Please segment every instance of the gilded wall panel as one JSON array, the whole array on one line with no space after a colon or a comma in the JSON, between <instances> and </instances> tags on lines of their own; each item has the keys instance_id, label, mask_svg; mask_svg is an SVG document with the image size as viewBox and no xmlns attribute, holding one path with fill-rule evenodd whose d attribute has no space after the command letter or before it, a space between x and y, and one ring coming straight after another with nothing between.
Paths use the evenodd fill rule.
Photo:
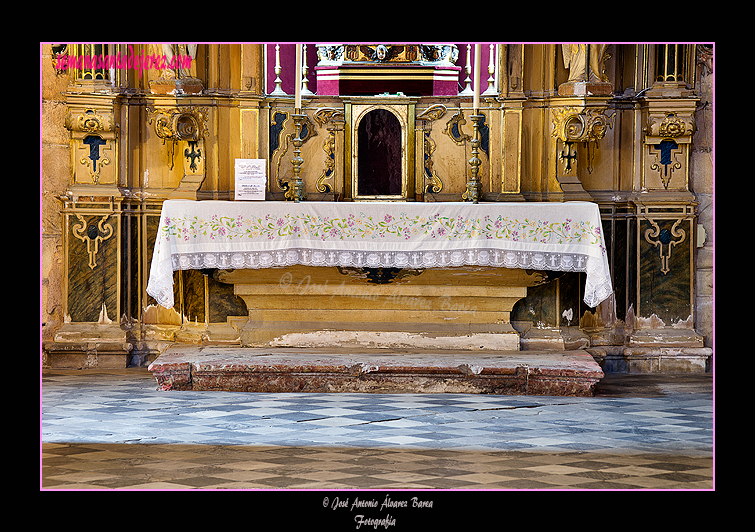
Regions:
<instances>
[{"instance_id":1,"label":"gilded wall panel","mask_svg":"<svg viewBox=\"0 0 755 532\"><path fill-rule=\"evenodd\" d=\"M680 144L670 138L655 144L646 145L643 188L647 190L676 190L685 191L688 187L688 145Z\"/></svg>"},{"instance_id":2,"label":"gilded wall panel","mask_svg":"<svg viewBox=\"0 0 755 532\"><path fill-rule=\"evenodd\" d=\"M470 112L463 113L457 108L449 108L445 116L441 119L433 122L430 136L435 142L435 150L433 154L433 169L440 177L444 184L442 193L450 197L460 198L466 187L467 163L471 155L471 148L468 143L472 133L471 122L467 117Z\"/></svg>"},{"instance_id":3,"label":"gilded wall panel","mask_svg":"<svg viewBox=\"0 0 755 532\"><path fill-rule=\"evenodd\" d=\"M116 162L114 146L112 141L105 140L101 136L92 134L72 141L72 146L74 174L74 183L88 185L114 185L116 181Z\"/></svg>"},{"instance_id":4,"label":"gilded wall panel","mask_svg":"<svg viewBox=\"0 0 755 532\"><path fill-rule=\"evenodd\" d=\"M470 118L471 110L467 108L449 107L444 117L433 122L431 135L436 144L436 148L433 154L433 167L444 182L442 193L438 198L442 201L459 201L466 188L467 180L470 174L470 168L469 161L472 156L471 140L473 135L473 124ZM489 119L487 114L481 134L481 144L478 156L481 162L478 176L481 182L483 194L489 193L492 187L496 190L496 184L490 184L494 173L500 177L500 170L492 171L490 160L491 143Z\"/></svg>"},{"instance_id":5,"label":"gilded wall panel","mask_svg":"<svg viewBox=\"0 0 755 532\"><path fill-rule=\"evenodd\" d=\"M260 153L260 114L259 109L254 108L252 109L242 108L239 112L241 144L240 148L241 152L240 158L247 158L254 159L263 157L264 153Z\"/></svg>"},{"instance_id":6,"label":"gilded wall panel","mask_svg":"<svg viewBox=\"0 0 755 532\"><path fill-rule=\"evenodd\" d=\"M501 170L501 192L506 195L501 198L509 202L515 199L521 199L522 143L522 110L516 107L512 109L504 109L502 129L500 137L500 149L502 153Z\"/></svg>"}]
</instances>

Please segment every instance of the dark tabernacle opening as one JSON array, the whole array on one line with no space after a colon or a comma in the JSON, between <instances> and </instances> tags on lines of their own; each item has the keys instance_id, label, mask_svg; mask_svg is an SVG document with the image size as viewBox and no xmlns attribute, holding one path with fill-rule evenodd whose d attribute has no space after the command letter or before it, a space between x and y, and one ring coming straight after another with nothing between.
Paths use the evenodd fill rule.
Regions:
<instances>
[{"instance_id":1,"label":"dark tabernacle opening","mask_svg":"<svg viewBox=\"0 0 755 532\"><path fill-rule=\"evenodd\" d=\"M394 196L402 194L401 138L401 126L397 117L390 111L383 109L376 109L366 114L359 123L358 136L358 183L357 190L359 196Z\"/></svg>"}]
</instances>

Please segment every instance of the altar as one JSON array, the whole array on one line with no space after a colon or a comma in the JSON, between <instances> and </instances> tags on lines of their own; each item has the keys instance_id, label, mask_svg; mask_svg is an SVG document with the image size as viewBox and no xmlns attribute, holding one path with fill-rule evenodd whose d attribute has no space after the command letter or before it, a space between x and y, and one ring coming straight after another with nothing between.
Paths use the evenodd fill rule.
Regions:
<instances>
[{"instance_id":1,"label":"altar","mask_svg":"<svg viewBox=\"0 0 755 532\"><path fill-rule=\"evenodd\" d=\"M44 45L43 75L45 82L43 233L43 366L62 369L151 367L162 384L175 369L173 384L196 389L224 371L238 374L240 389L312 389L355 390L394 382L397 391L462 390L476 381L480 391L547 389L533 385L535 375L565 375L578 366L580 375L596 375L595 362L607 371L708 371L712 363L712 234L709 123L710 45L682 44L353 43L93 44ZM164 56L192 59L180 68L142 68L139 77L80 58ZM502 386L502 375L517 375L518 386ZM251 164L241 180L236 170Z\"/></svg>"},{"instance_id":2,"label":"altar","mask_svg":"<svg viewBox=\"0 0 755 532\"><path fill-rule=\"evenodd\" d=\"M165 353L150 367L163 388L287 391L441 391L487 393L554 393L582 395L588 392L603 373L586 351L519 355L519 333L510 325L511 307L527 293L527 287L542 282L542 271L585 271L584 303L594 307L611 295L612 287L597 205L585 202L523 204L519 203L277 202L264 203L168 200L163 205L147 291L164 307L173 307L173 271L186 269L217 270L217 279L234 285L234 292L245 300L250 315L235 320L243 348L194 347L180 346Z\"/></svg>"},{"instance_id":3,"label":"altar","mask_svg":"<svg viewBox=\"0 0 755 532\"><path fill-rule=\"evenodd\" d=\"M247 323L237 323L242 332L242 346L289 345L294 341L332 345L347 339L375 344L387 339L404 347L450 347L462 349L519 349L518 336L509 323L508 313L515 302L526 295L526 288L543 280L535 271L585 271L584 302L593 308L613 293L598 206L588 202L544 203L282 202L252 203L238 202L168 200L163 204L147 290L166 309L173 306L173 271L191 269L218 270L219 281L234 284L234 292L245 299L249 312Z\"/></svg>"}]
</instances>

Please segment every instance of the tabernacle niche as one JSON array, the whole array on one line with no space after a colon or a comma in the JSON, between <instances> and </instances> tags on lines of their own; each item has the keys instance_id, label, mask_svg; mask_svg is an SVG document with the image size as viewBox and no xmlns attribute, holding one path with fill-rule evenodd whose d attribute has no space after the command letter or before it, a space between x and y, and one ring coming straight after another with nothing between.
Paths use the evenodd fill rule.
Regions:
<instances>
[{"instance_id":1,"label":"tabernacle niche","mask_svg":"<svg viewBox=\"0 0 755 532\"><path fill-rule=\"evenodd\" d=\"M402 194L401 127L399 120L392 112L384 109L375 109L366 114L359 123L358 130L358 175L357 192L359 196L394 196Z\"/></svg>"}]
</instances>

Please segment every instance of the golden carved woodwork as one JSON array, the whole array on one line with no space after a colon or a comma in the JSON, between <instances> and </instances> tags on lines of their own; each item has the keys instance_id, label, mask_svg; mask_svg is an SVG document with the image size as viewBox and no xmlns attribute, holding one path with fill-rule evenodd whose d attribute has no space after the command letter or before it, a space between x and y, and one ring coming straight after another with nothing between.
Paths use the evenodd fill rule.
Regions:
<instances>
[{"instance_id":1,"label":"golden carved woodwork","mask_svg":"<svg viewBox=\"0 0 755 532\"><path fill-rule=\"evenodd\" d=\"M316 191L326 193L331 192L332 188L331 184L326 183L326 181L333 179L336 173L335 154L336 149L335 148L336 137L334 132L330 131L323 144L322 148L326 155L326 159L325 160L326 166L321 175L317 180L316 185Z\"/></svg>"},{"instance_id":2,"label":"golden carved woodwork","mask_svg":"<svg viewBox=\"0 0 755 532\"><path fill-rule=\"evenodd\" d=\"M612 127L615 114L609 117L605 115L603 108L560 107L552 109L552 120L553 128L552 135L564 142L595 142L604 138L607 130Z\"/></svg>"},{"instance_id":3,"label":"golden carved woodwork","mask_svg":"<svg viewBox=\"0 0 755 532\"><path fill-rule=\"evenodd\" d=\"M445 105L439 104L435 104L418 114L415 119L423 124L423 149L424 159L423 170L424 182L422 186L422 192L429 191L436 193L440 193L443 188L443 182L433 166L433 161L432 157L437 147L435 142L431 137L431 132L424 129L424 123L431 122L437 120L445 116L447 109Z\"/></svg>"},{"instance_id":4,"label":"golden carved woodwork","mask_svg":"<svg viewBox=\"0 0 755 532\"><path fill-rule=\"evenodd\" d=\"M108 104L91 99L80 105L69 107L64 122L64 126L70 133L70 141L73 170L73 183L77 185L106 185L111 186L116 183L116 175L115 162L117 158L115 144L119 127L116 121L114 107Z\"/></svg>"},{"instance_id":5,"label":"golden carved woodwork","mask_svg":"<svg viewBox=\"0 0 755 532\"><path fill-rule=\"evenodd\" d=\"M696 128L695 119L696 106L695 100L685 99L663 99L655 97L645 100L645 118L642 130L644 134L644 158L645 162L643 188L647 190L688 190L689 151Z\"/></svg>"},{"instance_id":6,"label":"golden carved woodwork","mask_svg":"<svg viewBox=\"0 0 755 532\"><path fill-rule=\"evenodd\" d=\"M181 141L179 140L196 141L208 137L207 121L209 111L208 107L187 106L162 109L147 107L148 124L154 125L155 132L159 138L166 140Z\"/></svg>"},{"instance_id":7,"label":"golden carved woodwork","mask_svg":"<svg viewBox=\"0 0 755 532\"><path fill-rule=\"evenodd\" d=\"M97 266L96 257L99 247L99 243L108 239L114 234L113 227L108 223L104 223L108 220L109 215L102 216L96 224L86 222L81 214L75 214L80 223L72 228L72 232L75 237L83 242L86 242L89 258L88 267L93 270Z\"/></svg>"},{"instance_id":8,"label":"golden carved woodwork","mask_svg":"<svg viewBox=\"0 0 755 532\"><path fill-rule=\"evenodd\" d=\"M685 220L679 218L673 225L670 230L661 230L658 224L652 219L647 219L653 228L644 231L644 237L647 242L658 248L661 261L661 272L665 275L669 273L670 269L669 262L673 247L683 242L686 236L686 232L682 229L677 227Z\"/></svg>"},{"instance_id":9,"label":"golden carved woodwork","mask_svg":"<svg viewBox=\"0 0 755 532\"><path fill-rule=\"evenodd\" d=\"M624 300L617 303L619 317L636 326L627 309L646 317L657 308L669 308L667 315L682 319L695 310L695 256L683 262L700 242L696 211L710 212L702 187L708 187L707 149L712 150L705 88L708 78L693 77L705 58L694 58L695 45L690 45L685 82L655 82L655 45L611 44L599 58L598 78L563 83L572 72L562 61L560 45L498 44L494 74L499 95L483 98L485 144L479 147L479 180L487 201L547 201L582 200L598 202L612 236L617 284L630 277L637 281L623 286ZM197 90L183 90L176 79L154 84L157 71L142 74L116 69L113 78L87 80L43 62L45 86L45 178L63 203L67 228L59 261L63 271L50 273L65 278L61 307L64 314L84 297L98 313L103 304L74 276L101 276L115 287L106 312L149 326L133 333L174 341L165 318L141 321L145 315L157 315L144 291L150 267L151 238L165 198L232 199L234 158L268 158L268 201L283 200L293 158L293 94L273 94L273 74L267 82L265 44L199 44L197 80L185 80ZM353 197L356 183L358 119L370 108L388 106L394 99L402 117L403 172L408 176L397 201L456 201L464 193L472 144L471 95L463 92L465 72L460 71L458 96L408 96L349 94L307 96L300 112L307 117L299 171L310 195L318 201L386 199L378 197ZM401 69L409 61L447 62L445 45L341 45L316 45L322 64L356 61L355 69ZM222 326L235 339L239 333L225 319L247 313L227 310L245 307L226 285L193 271L205 289L193 294L186 271L179 279L180 297L202 299L206 330ZM555 327L567 306L567 277L562 277L555 296L528 296L528 307L542 303L536 319ZM346 312L351 301L336 304L323 296L321 310ZM73 311L73 322L92 320L90 311ZM293 67L289 62L280 75L293 87ZM641 201L656 209L652 215L633 211ZM687 209L676 220L666 212L671 207ZM111 54L127 51L125 44L108 47ZM54 63L63 48L51 49ZM183 312L177 318L187 335ZM575 319L585 319L574 306ZM317 65L310 62L309 79ZM319 133L321 140L305 142ZM698 164L689 164L694 152Z\"/></svg>"},{"instance_id":10,"label":"golden carved woodwork","mask_svg":"<svg viewBox=\"0 0 755 532\"><path fill-rule=\"evenodd\" d=\"M694 114L684 114L677 112L659 110L649 116L645 130L648 137L657 137L665 139L680 139L684 137L689 137L695 132L695 125Z\"/></svg>"},{"instance_id":11,"label":"golden carved woodwork","mask_svg":"<svg viewBox=\"0 0 755 532\"><path fill-rule=\"evenodd\" d=\"M446 124L444 132L447 135L458 145L462 145L467 141L471 139L471 135L464 133L462 127L466 122L463 111L459 110L456 114L453 115Z\"/></svg>"},{"instance_id":12,"label":"golden carved woodwork","mask_svg":"<svg viewBox=\"0 0 755 532\"><path fill-rule=\"evenodd\" d=\"M115 131L115 123L113 113L95 109L89 108L79 113L69 110L65 122L65 126L68 131L92 134L111 133Z\"/></svg>"}]
</instances>

